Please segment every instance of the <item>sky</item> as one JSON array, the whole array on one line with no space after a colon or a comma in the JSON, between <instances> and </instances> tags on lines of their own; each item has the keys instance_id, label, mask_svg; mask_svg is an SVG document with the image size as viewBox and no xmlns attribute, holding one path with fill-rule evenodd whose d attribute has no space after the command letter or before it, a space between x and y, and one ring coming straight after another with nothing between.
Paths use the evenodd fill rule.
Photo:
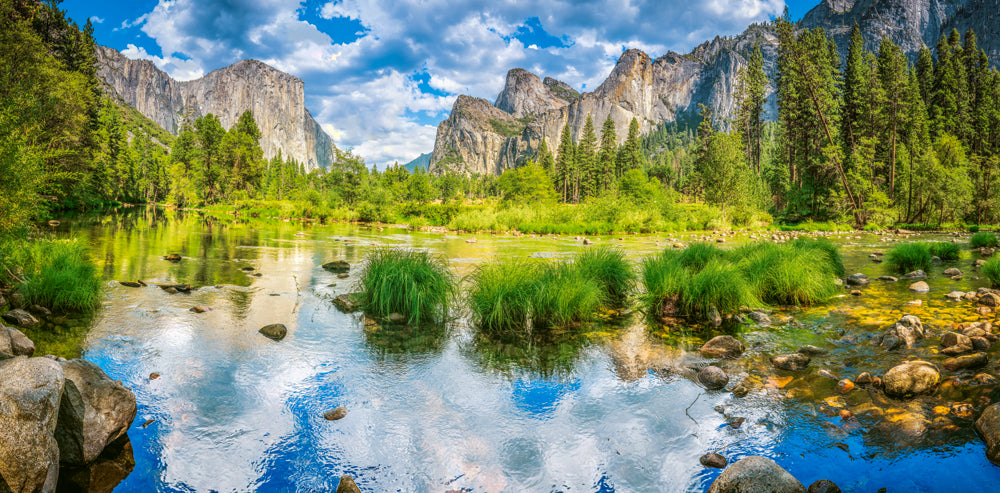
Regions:
<instances>
[{"instance_id":1,"label":"sky","mask_svg":"<svg viewBox=\"0 0 1000 493\"><path fill-rule=\"evenodd\" d=\"M371 164L405 163L433 149L437 125L444 120L458 95L464 94L494 101L503 87L507 70L517 67L564 81L580 91L594 90L609 73L623 50L638 47L655 58L669 51L683 53L716 35L736 35L754 21L765 21L781 14L786 5L796 20L820 0L106 0L64 0L61 6L81 26L88 18L93 22L98 43L114 48L131 58L148 59L177 80L190 80L249 57L301 78L305 82L306 106L339 147L352 150Z\"/></svg>"}]
</instances>

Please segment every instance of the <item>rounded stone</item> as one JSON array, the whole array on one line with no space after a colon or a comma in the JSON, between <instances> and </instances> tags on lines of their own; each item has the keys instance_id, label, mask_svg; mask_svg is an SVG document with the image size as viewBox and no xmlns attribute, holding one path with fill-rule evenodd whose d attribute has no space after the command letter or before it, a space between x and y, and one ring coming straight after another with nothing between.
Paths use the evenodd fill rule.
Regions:
<instances>
[{"instance_id":1,"label":"rounded stone","mask_svg":"<svg viewBox=\"0 0 1000 493\"><path fill-rule=\"evenodd\" d=\"M271 339L278 341L282 340L287 334L287 328L282 324L271 324L266 326L259 329L259 332L265 336Z\"/></svg>"},{"instance_id":2,"label":"rounded stone","mask_svg":"<svg viewBox=\"0 0 1000 493\"><path fill-rule=\"evenodd\" d=\"M723 456L715 452L709 452L700 457L700 463L704 466L710 468L714 468L721 469L725 468L728 463L727 459Z\"/></svg>"},{"instance_id":3,"label":"rounded stone","mask_svg":"<svg viewBox=\"0 0 1000 493\"><path fill-rule=\"evenodd\" d=\"M326 411L323 415L325 419L330 421L334 421L342 419L347 416L347 410L345 406L340 406L336 408L328 411Z\"/></svg>"},{"instance_id":4,"label":"rounded stone","mask_svg":"<svg viewBox=\"0 0 1000 493\"><path fill-rule=\"evenodd\" d=\"M739 340L732 336L726 335L721 335L713 338L706 342L700 349L701 354L706 357L729 358L735 358L740 356L744 350L744 346Z\"/></svg>"},{"instance_id":5,"label":"rounded stone","mask_svg":"<svg viewBox=\"0 0 1000 493\"><path fill-rule=\"evenodd\" d=\"M899 398L931 392L936 388L940 378L940 374L937 368L930 362L919 360L905 362L890 369L882 378L885 393L890 396Z\"/></svg>"},{"instance_id":6,"label":"rounded stone","mask_svg":"<svg viewBox=\"0 0 1000 493\"><path fill-rule=\"evenodd\" d=\"M728 384L729 378L725 371L715 366L708 366L700 371L698 374L698 381L708 389L713 390L723 389Z\"/></svg>"},{"instance_id":7,"label":"rounded stone","mask_svg":"<svg viewBox=\"0 0 1000 493\"><path fill-rule=\"evenodd\" d=\"M806 493L806 487L772 460L768 458L757 456L749 456L728 467L709 487L708 493L734 493L757 492L784 493Z\"/></svg>"}]
</instances>

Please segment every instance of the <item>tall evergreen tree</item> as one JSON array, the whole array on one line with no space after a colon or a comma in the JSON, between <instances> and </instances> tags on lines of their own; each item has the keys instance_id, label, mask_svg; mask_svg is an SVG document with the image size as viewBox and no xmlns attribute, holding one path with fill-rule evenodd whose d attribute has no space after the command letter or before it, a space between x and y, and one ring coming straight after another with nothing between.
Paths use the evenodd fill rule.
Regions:
<instances>
[{"instance_id":1,"label":"tall evergreen tree","mask_svg":"<svg viewBox=\"0 0 1000 493\"><path fill-rule=\"evenodd\" d=\"M591 115L588 113L580 140L577 146L576 153L577 173L576 180L577 184L574 195L574 202L578 203L583 198L596 196L599 186L599 175L597 171L597 139L593 122Z\"/></svg>"},{"instance_id":2,"label":"tall evergreen tree","mask_svg":"<svg viewBox=\"0 0 1000 493\"><path fill-rule=\"evenodd\" d=\"M613 183L616 173L615 160L617 153L617 137L614 123L609 114L602 126L600 141L600 147L597 160L598 190L600 192L606 191Z\"/></svg>"},{"instance_id":3,"label":"tall evergreen tree","mask_svg":"<svg viewBox=\"0 0 1000 493\"><path fill-rule=\"evenodd\" d=\"M764 120L764 105L766 101L767 77L764 67L764 61L759 46L755 43L753 52L748 60L748 65L740 69L738 81L737 123L736 127L742 140L749 168L760 174Z\"/></svg>"},{"instance_id":4,"label":"tall evergreen tree","mask_svg":"<svg viewBox=\"0 0 1000 493\"><path fill-rule=\"evenodd\" d=\"M560 194L564 203L568 202L573 198L576 185L575 174L576 176L576 149L571 134L568 122L562 130L556 163L556 183L557 190Z\"/></svg>"}]
</instances>

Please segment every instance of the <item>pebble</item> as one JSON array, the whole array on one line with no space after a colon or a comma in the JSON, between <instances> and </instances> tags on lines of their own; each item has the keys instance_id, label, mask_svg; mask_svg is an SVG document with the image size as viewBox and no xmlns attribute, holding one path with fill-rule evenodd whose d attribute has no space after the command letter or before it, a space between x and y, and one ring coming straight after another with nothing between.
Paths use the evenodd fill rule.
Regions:
<instances>
[{"instance_id":1,"label":"pebble","mask_svg":"<svg viewBox=\"0 0 1000 493\"><path fill-rule=\"evenodd\" d=\"M728 463L727 459L723 456L715 452L709 452L700 457L700 463L706 467L713 468L722 469L726 467Z\"/></svg>"}]
</instances>

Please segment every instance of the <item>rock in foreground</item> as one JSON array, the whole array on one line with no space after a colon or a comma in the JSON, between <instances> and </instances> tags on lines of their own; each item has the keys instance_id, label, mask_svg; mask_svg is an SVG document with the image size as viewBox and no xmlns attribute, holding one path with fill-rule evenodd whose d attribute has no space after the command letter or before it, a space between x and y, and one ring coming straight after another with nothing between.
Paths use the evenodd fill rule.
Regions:
<instances>
[{"instance_id":1,"label":"rock in foreground","mask_svg":"<svg viewBox=\"0 0 1000 493\"><path fill-rule=\"evenodd\" d=\"M22 309L13 309L3 315L3 320L11 324L22 327L31 327L36 325L40 322L35 317L28 312Z\"/></svg>"},{"instance_id":2,"label":"rock in foreground","mask_svg":"<svg viewBox=\"0 0 1000 493\"><path fill-rule=\"evenodd\" d=\"M21 357L0 362L0 491L26 492L43 491L54 491L58 480L59 462L59 447L54 435L65 381L61 367L57 362L46 358L30 358Z\"/></svg>"},{"instance_id":3,"label":"rock in foreground","mask_svg":"<svg viewBox=\"0 0 1000 493\"><path fill-rule=\"evenodd\" d=\"M107 376L103 370L95 364L85 360L76 359L61 363L66 381L55 435L59 444L62 462L81 465L94 461L104 450L107 445L117 440L126 433L137 413L136 398L132 392Z\"/></svg>"},{"instance_id":4,"label":"rock in foreground","mask_svg":"<svg viewBox=\"0 0 1000 493\"><path fill-rule=\"evenodd\" d=\"M882 378L885 393L890 396L900 398L926 393L934 390L939 382L940 376L939 372L933 364L923 360L905 362L890 369Z\"/></svg>"},{"instance_id":5,"label":"rock in foreground","mask_svg":"<svg viewBox=\"0 0 1000 493\"><path fill-rule=\"evenodd\" d=\"M259 329L259 332L265 336L273 340L278 341L282 340L287 334L287 328L282 324L271 324L266 326Z\"/></svg>"},{"instance_id":6,"label":"rock in foreground","mask_svg":"<svg viewBox=\"0 0 1000 493\"><path fill-rule=\"evenodd\" d=\"M352 477L348 475L341 476L341 478L337 488L336 493L361 493L361 491L354 481Z\"/></svg>"},{"instance_id":7,"label":"rock in foreground","mask_svg":"<svg viewBox=\"0 0 1000 493\"><path fill-rule=\"evenodd\" d=\"M1000 402L987 407L975 424L975 429L986 444L987 448L986 453L988 459L995 465L1000 466Z\"/></svg>"},{"instance_id":8,"label":"rock in foreground","mask_svg":"<svg viewBox=\"0 0 1000 493\"><path fill-rule=\"evenodd\" d=\"M756 456L750 456L740 460L725 470L710 486L707 493L748 493L752 492L785 493L806 493L806 487L772 460L768 458Z\"/></svg>"}]
</instances>

